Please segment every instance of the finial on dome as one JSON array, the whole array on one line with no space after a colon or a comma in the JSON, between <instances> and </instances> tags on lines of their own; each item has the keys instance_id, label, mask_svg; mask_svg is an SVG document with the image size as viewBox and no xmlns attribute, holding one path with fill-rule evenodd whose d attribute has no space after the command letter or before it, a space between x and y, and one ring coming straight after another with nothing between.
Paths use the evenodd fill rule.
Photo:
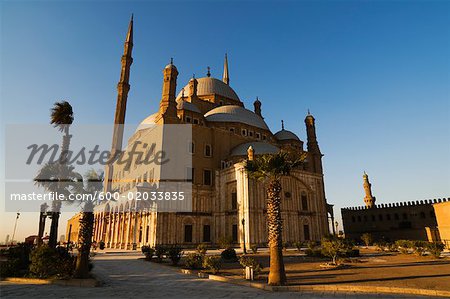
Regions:
<instances>
[{"instance_id":1,"label":"finial on dome","mask_svg":"<svg viewBox=\"0 0 450 299\"><path fill-rule=\"evenodd\" d=\"M285 121L281 120L282 128L283 131L284 129L284 122Z\"/></svg>"},{"instance_id":2,"label":"finial on dome","mask_svg":"<svg viewBox=\"0 0 450 299\"><path fill-rule=\"evenodd\" d=\"M310 109L308 107L307 114L310 115L312 115L310 113Z\"/></svg>"},{"instance_id":3,"label":"finial on dome","mask_svg":"<svg viewBox=\"0 0 450 299\"><path fill-rule=\"evenodd\" d=\"M210 67L208 65L207 70L207 77L210 77L211 75L210 71Z\"/></svg>"},{"instance_id":4,"label":"finial on dome","mask_svg":"<svg viewBox=\"0 0 450 299\"><path fill-rule=\"evenodd\" d=\"M170 59L170 64L173 65L173 58Z\"/></svg>"},{"instance_id":5,"label":"finial on dome","mask_svg":"<svg viewBox=\"0 0 450 299\"><path fill-rule=\"evenodd\" d=\"M195 74L194 72L192 78L195 79Z\"/></svg>"}]
</instances>

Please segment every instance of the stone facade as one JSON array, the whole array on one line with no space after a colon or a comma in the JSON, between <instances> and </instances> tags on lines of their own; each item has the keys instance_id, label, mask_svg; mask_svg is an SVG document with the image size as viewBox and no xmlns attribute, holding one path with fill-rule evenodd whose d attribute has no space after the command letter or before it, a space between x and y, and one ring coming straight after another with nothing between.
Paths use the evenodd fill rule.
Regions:
<instances>
[{"instance_id":1,"label":"stone facade","mask_svg":"<svg viewBox=\"0 0 450 299\"><path fill-rule=\"evenodd\" d=\"M441 241L445 243L447 248L450 249L450 198L448 198L447 201L437 203L433 204L437 222L437 229L438 229Z\"/></svg>"},{"instance_id":2,"label":"stone facade","mask_svg":"<svg viewBox=\"0 0 450 299\"><path fill-rule=\"evenodd\" d=\"M254 102L254 111L248 110L230 85L228 60L226 56L222 80L213 78L209 70L206 77L200 78L193 77L183 89L176 95L178 71L172 60L163 70L163 85L159 111L144 119L128 142L140 141L151 144L147 127L156 125L187 124L192 125L192 138L189 148L192 159L192 167L189 171L192 175L192 210L188 212L162 212L152 205L136 211L136 202L124 199L100 205L95 208L95 228L93 240L105 242L108 248L137 248L143 245L178 244L188 247L203 243L215 247L222 238L231 239L236 246L264 245L267 241L265 188L263 183L249 178L244 168L244 162L247 157L247 150L251 145L256 155L287 151L295 158L307 152L307 161L289 176L282 179L282 197L283 241L290 242L317 240L329 233L328 215L332 216L332 205L328 205L325 198L322 159L316 136L315 119L309 112L305 119L307 138L307 150L303 148L303 142L295 133L283 129L273 134L263 119L260 99ZM145 192L148 185L158 180L161 169L155 166L134 165L128 170L114 162L106 168L105 191L116 191L122 194L138 191ZM122 75L119 84L128 86L129 69L131 65L132 27L130 23L122 64ZM118 100L115 124L123 124L128 95L118 88ZM113 139L112 152L118 152L122 142L122 132L115 130Z\"/></svg>"}]
</instances>

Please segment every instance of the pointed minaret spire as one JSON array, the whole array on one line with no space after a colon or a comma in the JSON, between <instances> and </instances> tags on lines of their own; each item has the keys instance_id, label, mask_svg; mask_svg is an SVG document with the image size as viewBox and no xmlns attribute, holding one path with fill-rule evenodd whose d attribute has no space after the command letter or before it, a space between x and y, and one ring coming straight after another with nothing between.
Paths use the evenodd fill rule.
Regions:
<instances>
[{"instance_id":1,"label":"pointed minaret spire","mask_svg":"<svg viewBox=\"0 0 450 299\"><path fill-rule=\"evenodd\" d=\"M284 129L284 120L281 120L282 128L283 131Z\"/></svg>"},{"instance_id":2,"label":"pointed minaret spire","mask_svg":"<svg viewBox=\"0 0 450 299\"><path fill-rule=\"evenodd\" d=\"M105 173L104 186L105 191L111 191L113 172L113 165L114 159L118 157L122 150L123 136L124 127L128 94L130 87L129 82L131 65L133 61L132 57L133 39L133 16L132 14L124 45L124 52L121 58L121 68L120 79L117 85L117 98L114 122L112 141L111 156L109 164L106 165Z\"/></svg>"},{"instance_id":3,"label":"pointed minaret spire","mask_svg":"<svg viewBox=\"0 0 450 299\"><path fill-rule=\"evenodd\" d=\"M225 53L224 67L223 76L223 77L222 81L228 85L229 85L229 77L228 64L227 53Z\"/></svg>"}]
</instances>

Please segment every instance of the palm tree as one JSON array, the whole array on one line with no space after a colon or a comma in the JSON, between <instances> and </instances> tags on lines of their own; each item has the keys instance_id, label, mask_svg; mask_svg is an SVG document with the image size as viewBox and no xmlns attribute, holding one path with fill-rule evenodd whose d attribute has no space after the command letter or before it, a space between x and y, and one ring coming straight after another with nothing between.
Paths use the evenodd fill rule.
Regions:
<instances>
[{"instance_id":1,"label":"palm tree","mask_svg":"<svg viewBox=\"0 0 450 299\"><path fill-rule=\"evenodd\" d=\"M84 206L80 223L80 230L78 242L78 252L74 277L77 278L89 278L89 258L92 242L92 238L94 226L94 215L93 210L96 198L93 198L95 194L103 189L103 182L104 176L102 172L98 173L94 170L89 170L85 176L85 186L81 192L92 196L92 201L90 200L86 201Z\"/></svg>"},{"instance_id":2,"label":"palm tree","mask_svg":"<svg viewBox=\"0 0 450 299\"><path fill-rule=\"evenodd\" d=\"M63 194L67 191L60 189L63 176L69 176L65 178L70 180L70 172L73 172L73 169L66 165L67 156L69 152L71 134L70 136L69 131L70 126L73 122L73 110L71 105L66 101L61 101L54 104L50 114L50 124L51 124L60 131L64 133L61 148L61 152L59 158L59 166L53 161L47 164L41 169L36 178L36 183L51 192L58 192ZM50 247L56 247L58 232L59 217L61 206L61 202L53 200L50 215L51 220L49 244ZM60 179L57 175L61 175Z\"/></svg>"},{"instance_id":3,"label":"palm tree","mask_svg":"<svg viewBox=\"0 0 450 299\"><path fill-rule=\"evenodd\" d=\"M63 198L67 199L70 193L77 189L80 184L82 184L82 176L74 171L74 167L64 164L52 162L54 163L46 163L39 171L34 180L36 185L45 189L49 192L54 192L63 195ZM57 241L58 224L60 207L62 202L59 200L53 200L52 203L51 224L49 242L49 246L53 248L56 247Z\"/></svg>"},{"instance_id":4,"label":"palm tree","mask_svg":"<svg viewBox=\"0 0 450 299\"><path fill-rule=\"evenodd\" d=\"M268 285L285 285L287 281L283 259L282 250L282 229L281 206L281 200L280 196L282 188L281 183L281 178L290 174L290 170L300 165L307 155L303 154L298 158L292 161L289 154L285 152L280 152L275 154L269 154L253 157L253 154L249 154L249 158L246 162L245 168L250 177L264 181L267 185L267 214L268 236L270 255L270 267L268 281Z\"/></svg>"},{"instance_id":5,"label":"palm tree","mask_svg":"<svg viewBox=\"0 0 450 299\"><path fill-rule=\"evenodd\" d=\"M69 129L74 120L72 107L69 102L65 101L55 102L53 107L51 110L51 116L50 123L56 128L60 131L64 133L61 147L61 151L59 161L62 164L66 164L67 156L69 151L71 135L69 133ZM51 247L55 247L57 242L57 237L59 220L61 203L53 201L50 215L51 221L51 227L50 231L49 244Z\"/></svg>"}]
</instances>

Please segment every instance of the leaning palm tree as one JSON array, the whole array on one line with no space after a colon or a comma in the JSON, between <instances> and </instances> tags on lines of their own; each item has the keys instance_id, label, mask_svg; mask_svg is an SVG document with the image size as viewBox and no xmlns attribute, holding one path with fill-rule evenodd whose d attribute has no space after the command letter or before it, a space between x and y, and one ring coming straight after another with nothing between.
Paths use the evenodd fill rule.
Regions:
<instances>
[{"instance_id":1,"label":"leaning palm tree","mask_svg":"<svg viewBox=\"0 0 450 299\"><path fill-rule=\"evenodd\" d=\"M53 107L51 111L50 123L56 128L60 131L64 133L61 147L61 151L59 159L59 163L66 164L69 150L70 144L71 135L69 133L69 129L74 120L72 107L69 102L65 101L55 102ZM57 237L59 220L61 203L53 201L52 204L50 216L51 220L51 227L50 231L49 244L51 247L55 247L57 242Z\"/></svg>"},{"instance_id":2,"label":"leaning palm tree","mask_svg":"<svg viewBox=\"0 0 450 299\"><path fill-rule=\"evenodd\" d=\"M253 157L253 154L249 154L249 158L246 162L245 168L251 178L261 180L267 183L267 214L268 236L270 255L270 267L268 281L268 285L285 285L287 281L283 259L282 250L282 229L281 206L281 200L280 196L282 188L281 182L281 178L290 174L290 170L300 165L307 155L303 154L294 160L290 159L290 155L285 152L280 152L275 154L269 154Z\"/></svg>"},{"instance_id":3,"label":"leaning palm tree","mask_svg":"<svg viewBox=\"0 0 450 299\"><path fill-rule=\"evenodd\" d=\"M93 196L103 189L103 182L104 176L102 172L98 173L94 170L89 170L85 176L85 184L80 192L90 195L92 200L87 200L84 204L82 215L80 222L80 229L78 243L78 252L74 277L77 278L89 278L89 258L92 242L92 238L94 226L94 215L93 210L97 199Z\"/></svg>"}]
</instances>

